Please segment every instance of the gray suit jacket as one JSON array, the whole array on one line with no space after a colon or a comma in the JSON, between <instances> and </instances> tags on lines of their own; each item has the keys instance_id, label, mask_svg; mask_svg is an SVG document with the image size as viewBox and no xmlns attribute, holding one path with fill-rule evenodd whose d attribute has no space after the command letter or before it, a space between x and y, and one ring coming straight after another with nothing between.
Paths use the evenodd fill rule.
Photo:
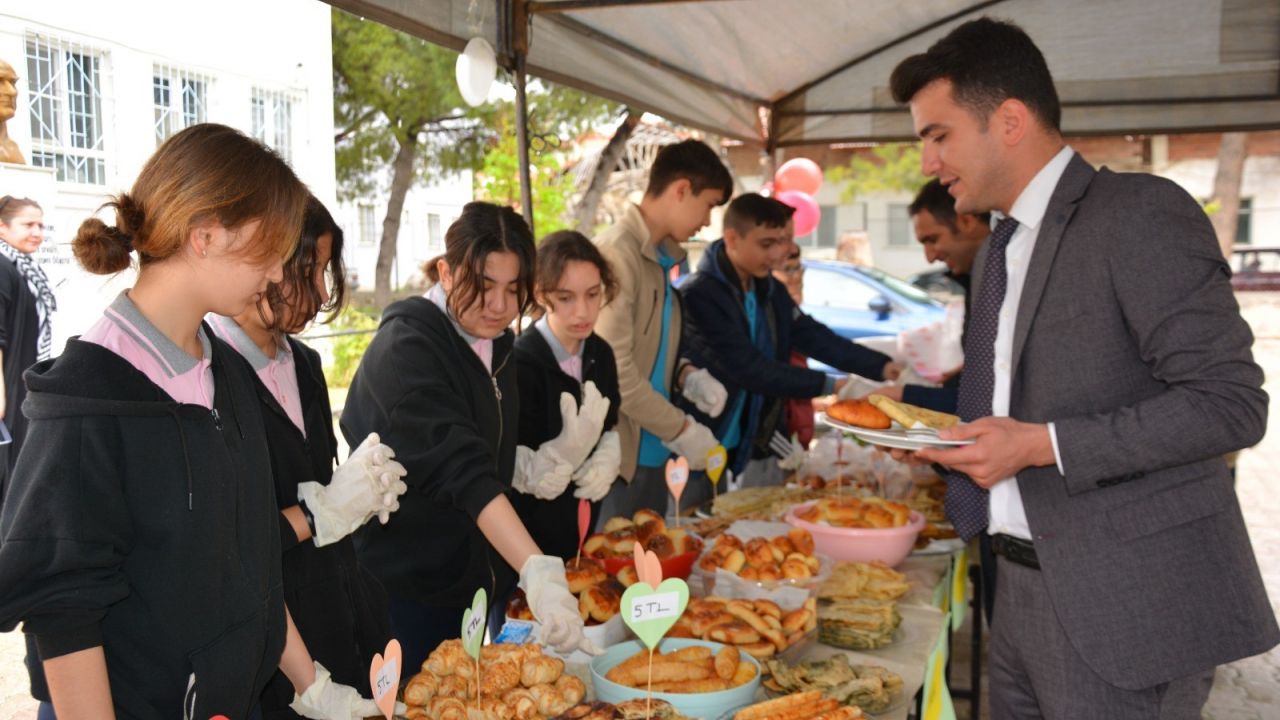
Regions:
<instances>
[{"instance_id":1,"label":"gray suit jacket","mask_svg":"<svg viewBox=\"0 0 1280 720\"><path fill-rule=\"evenodd\" d=\"M1016 477L1055 610L1077 652L1102 677L1121 688L1141 689L1265 651L1280 642L1280 630L1265 592L1223 455L1257 443L1265 433L1268 402L1261 369L1252 361L1252 333L1241 317L1229 284L1229 272L1207 217L1195 201L1172 182L1149 175L1096 171L1076 154L1055 189L1036 241L1015 321L1010 416L1026 422L1055 422L1065 478L1054 466L1024 470ZM973 292L978 296L986 246L976 259Z\"/></svg>"}]
</instances>

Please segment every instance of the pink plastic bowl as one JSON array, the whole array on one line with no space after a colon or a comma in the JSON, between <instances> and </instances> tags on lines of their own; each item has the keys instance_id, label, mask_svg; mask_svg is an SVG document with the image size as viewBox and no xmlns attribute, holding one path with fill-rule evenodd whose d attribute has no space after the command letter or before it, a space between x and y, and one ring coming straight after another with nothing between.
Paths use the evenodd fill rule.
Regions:
<instances>
[{"instance_id":1,"label":"pink plastic bowl","mask_svg":"<svg viewBox=\"0 0 1280 720\"><path fill-rule=\"evenodd\" d=\"M811 523L797 518L796 513L811 506L813 501L792 507L784 517L787 523L810 532L814 539L817 552L827 555L837 560L861 562L881 561L892 567L902 562L911 552L917 537L926 524L925 518L915 510L910 513L910 520L905 526L887 529L865 529L833 527Z\"/></svg>"}]
</instances>

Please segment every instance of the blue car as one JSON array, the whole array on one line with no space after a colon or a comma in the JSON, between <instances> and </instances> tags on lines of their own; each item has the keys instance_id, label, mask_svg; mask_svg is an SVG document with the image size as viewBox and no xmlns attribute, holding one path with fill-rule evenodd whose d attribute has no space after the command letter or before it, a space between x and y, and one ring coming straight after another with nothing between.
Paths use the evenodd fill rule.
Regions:
<instances>
[{"instance_id":1,"label":"blue car","mask_svg":"<svg viewBox=\"0 0 1280 720\"><path fill-rule=\"evenodd\" d=\"M872 336L890 336L931 323L941 321L945 315L945 306L922 290L906 281L874 268L837 261L804 260L805 269L802 310L844 337L854 339ZM829 371L833 369L811 360L810 367Z\"/></svg>"}]
</instances>

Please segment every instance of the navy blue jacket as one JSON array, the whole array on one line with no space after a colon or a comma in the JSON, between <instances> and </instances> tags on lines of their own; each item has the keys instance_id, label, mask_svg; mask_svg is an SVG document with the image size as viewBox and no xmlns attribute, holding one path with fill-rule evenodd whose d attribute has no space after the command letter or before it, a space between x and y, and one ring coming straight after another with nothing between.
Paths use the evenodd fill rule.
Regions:
<instances>
[{"instance_id":1,"label":"navy blue jacket","mask_svg":"<svg viewBox=\"0 0 1280 720\"><path fill-rule=\"evenodd\" d=\"M741 285L726 255L723 240L717 240L707 250L699 261L697 270L679 289L685 301L687 355L695 365L708 369L730 392L725 412L714 421L685 403L686 409L723 439L737 394L743 392L765 396L764 404L747 403L742 426L741 442L728 467L738 474L752 457L752 447L767 454L768 441L782 419L782 400L789 398L811 398L830 392L825 372L789 365L792 349L839 369L879 381L890 357L847 340L800 310L780 283L772 277L752 281L758 302L774 341L772 355L763 355L750 338ZM758 412L749 412L754 405L760 405Z\"/></svg>"}]
</instances>

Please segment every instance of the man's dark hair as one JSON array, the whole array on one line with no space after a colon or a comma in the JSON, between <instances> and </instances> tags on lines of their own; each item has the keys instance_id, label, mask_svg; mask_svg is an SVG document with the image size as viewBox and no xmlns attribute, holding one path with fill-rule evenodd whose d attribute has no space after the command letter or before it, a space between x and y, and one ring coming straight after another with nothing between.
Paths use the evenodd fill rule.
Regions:
<instances>
[{"instance_id":1,"label":"man's dark hair","mask_svg":"<svg viewBox=\"0 0 1280 720\"><path fill-rule=\"evenodd\" d=\"M758 226L773 228L783 228L795 212L794 208L778 200L753 193L746 193L735 198L729 205L725 213L723 221L724 227L733 229L740 235L745 235Z\"/></svg>"},{"instance_id":2,"label":"man's dark hair","mask_svg":"<svg viewBox=\"0 0 1280 720\"><path fill-rule=\"evenodd\" d=\"M698 140L691 139L663 147L658 153L650 171L646 196L658 197L673 183L682 179L688 180L695 196L708 189L720 190L722 195L721 205L729 199L733 191L733 180L728 170L711 148Z\"/></svg>"},{"instance_id":3,"label":"man's dark hair","mask_svg":"<svg viewBox=\"0 0 1280 720\"><path fill-rule=\"evenodd\" d=\"M953 232L958 230L956 219L955 200L936 177L927 183L919 190L908 209L909 216L913 217L923 211L929 212L936 221L945 225ZM981 213L976 216L985 223L989 223L990 213Z\"/></svg>"},{"instance_id":4,"label":"man's dark hair","mask_svg":"<svg viewBox=\"0 0 1280 720\"><path fill-rule=\"evenodd\" d=\"M975 114L983 123L998 106L1007 99L1017 99L1026 105L1048 129L1060 132L1061 108L1053 80L1043 55L1028 35L1015 24L983 17L960 25L934 44L924 53L910 56L899 63L890 77L891 92L898 103L907 103L924 87L938 79L950 80L955 101Z\"/></svg>"}]
</instances>

